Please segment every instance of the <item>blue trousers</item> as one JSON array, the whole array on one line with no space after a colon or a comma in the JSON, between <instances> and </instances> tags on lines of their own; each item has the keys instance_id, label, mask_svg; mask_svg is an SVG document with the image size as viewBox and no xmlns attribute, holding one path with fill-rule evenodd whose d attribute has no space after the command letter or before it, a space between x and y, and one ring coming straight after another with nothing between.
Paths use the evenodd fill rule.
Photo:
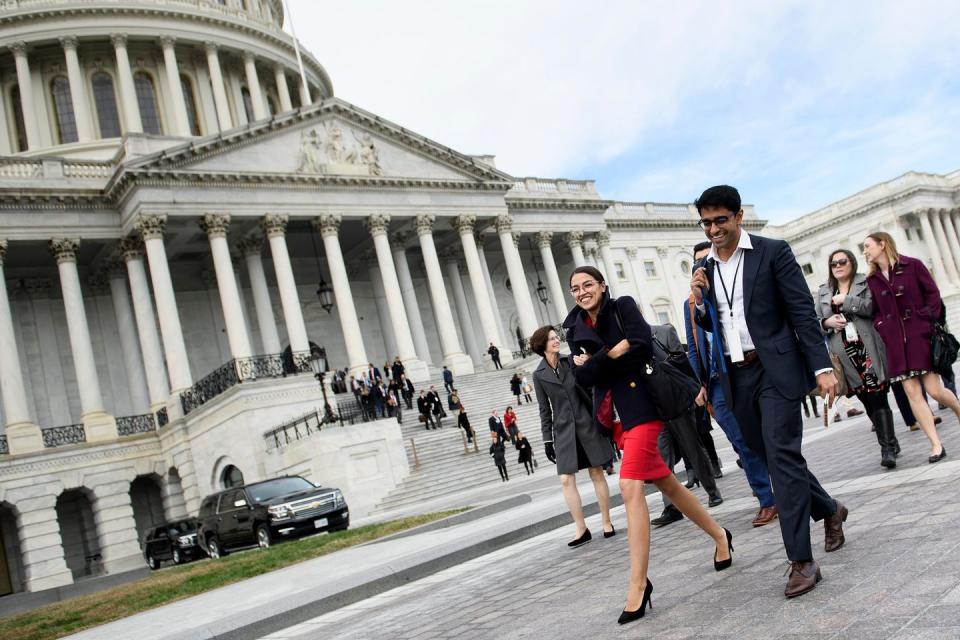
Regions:
<instances>
[{"instance_id":1,"label":"blue trousers","mask_svg":"<svg viewBox=\"0 0 960 640\"><path fill-rule=\"evenodd\" d=\"M721 385L713 383L709 391L709 399L712 405L715 419L740 458L748 483L758 498L761 507L769 507L775 504L767 465L761 457L747 446L732 410L729 406Z\"/></svg>"}]
</instances>

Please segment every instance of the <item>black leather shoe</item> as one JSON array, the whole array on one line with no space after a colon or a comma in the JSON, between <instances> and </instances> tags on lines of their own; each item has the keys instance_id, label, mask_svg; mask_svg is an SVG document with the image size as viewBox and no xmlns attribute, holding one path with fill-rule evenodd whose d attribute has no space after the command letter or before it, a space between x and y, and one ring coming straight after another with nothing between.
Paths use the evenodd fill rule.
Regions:
<instances>
[{"instance_id":1,"label":"black leather shoe","mask_svg":"<svg viewBox=\"0 0 960 640\"><path fill-rule=\"evenodd\" d=\"M588 528L582 535L574 540L569 542L568 545L569 548L576 548L582 546L592 540L592 535Z\"/></svg>"},{"instance_id":2,"label":"black leather shoe","mask_svg":"<svg viewBox=\"0 0 960 640\"><path fill-rule=\"evenodd\" d=\"M610 538L615 536L616 532L615 528L611 525L611 529L609 532L604 530L603 533L603 537L606 538Z\"/></svg>"},{"instance_id":3,"label":"black leather shoe","mask_svg":"<svg viewBox=\"0 0 960 640\"><path fill-rule=\"evenodd\" d=\"M946 457L946 452L945 447L941 446L941 452L937 455L933 455L928 458L928 462L932 464L938 462Z\"/></svg>"},{"instance_id":4,"label":"black leather shoe","mask_svg":"<svg viewBox=\"0 0 960 640\"><path fill-rule=\"evenodd\" d=\"M708 503L708 507L714 507L719 505L724 502L723 498L718 494L714 494L709 497Z\"/></svg>"},{"instance_id":5,"label":"black leather shoe","mask_svg":"<svg viewBox=\"0 0 960 640\"><path fill-rule=\"evenodd\" d=\"M651 520L651 525L658 527L664 526L683 519L683 515L679 510L672 506L668 506L663 511L660 516Z\"/></svg>"},{"instance_id":6,"label":"black leather shoe","mask_svg":"<svg viewBox=\"0 0 960 640\"><path fill-rule=\"evenodd\" d=\"M652 604L651 597L653 588L651 582L648 577L644 594L640 607L636 610L632 611L623 610L618 619L618 624L622 625L644 617L647 604L652 610Z\"/></svg>"},{"instance_id":7,"label":"black leather shoe","mask_svg":"<svg viewBox=\"0 0 960 640\"><path fill-rule=\"evenodd\" d=\"M720 561L717 560L717 552L715 549L714 560L714 568L718 572L728 568L732 565L732 553L734 549L732 545L732 533L724 528L726 535L730 554L728 559Z\"/></svg>"}]
</instances>

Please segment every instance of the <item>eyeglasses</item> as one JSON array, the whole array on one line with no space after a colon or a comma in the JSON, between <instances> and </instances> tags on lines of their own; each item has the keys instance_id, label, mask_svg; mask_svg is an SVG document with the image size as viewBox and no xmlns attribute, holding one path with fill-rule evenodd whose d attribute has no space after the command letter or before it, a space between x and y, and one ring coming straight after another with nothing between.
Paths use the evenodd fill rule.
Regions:
<instances>
[{"instance_id":1,"label":"eyeglasses","mask_svg":"<svg viewBox=\"0 0 960 640\"><path fill-rule=\"evenodd\" d=\"M579 286L574 286L570 288L570 294L575 297L579 295L582 291L584 292L591 291L600 284L596 281L588 281Z\"/></svg>"},{"instance_id":2,"label":"eyeglasses","mask_svg":"<svg viewBox=\"0 0 960 640\"><path fill-rule=\"evenodd\" d=\"M833 268L840 266L846 266L850 261L846 258L843 258L831 261L830 262L830 267Z\"/></svg>"},{"instance_id":3,"label":"eyeglasses","mask_svg":"<svg viewBox=\"0 0 960 640\"><path fill-rule=\"evenodd\" d=\"M711 219L701 218L697 223L701 228L705 229L709 228L714 225L720 226L725 224L733 218L730 216L718 216Z\"/></svg>"}]
</instances>

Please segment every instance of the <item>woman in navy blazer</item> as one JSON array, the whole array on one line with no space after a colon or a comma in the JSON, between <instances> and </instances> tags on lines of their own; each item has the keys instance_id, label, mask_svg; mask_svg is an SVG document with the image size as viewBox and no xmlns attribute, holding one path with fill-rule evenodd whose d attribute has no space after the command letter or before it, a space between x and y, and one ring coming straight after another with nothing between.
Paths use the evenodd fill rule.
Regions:
<instances>
[{"instance_id":1,"label":"woman in navy blazer","mask_svg":"<svg viewBox=\"0 0 960 640\"><path fill-rule=\"evenodd\" d=\"M647 576L649 553L649 518L643 484L650 480L667 496L681 512L713 538L715 543L714 566L718 572L732 564L732 535L715 522L692 493L682 485L665 465L656 446L657 438L663 425L643 383L644 369L652 354L652 337L650 327L641 314L635 301L631 297L610 298L602 273L594 267L582 266L575 269L570 279L570 290L577 304L563 323L573 355L574 375L580 385L593 387L595 414L595 425L613 429L614 415L618 416L623 429L620 486L627 516L631 569L626 606L617 621L621 624L643 617L652 592L652 584Z\"/></svg>"}]
</instances>

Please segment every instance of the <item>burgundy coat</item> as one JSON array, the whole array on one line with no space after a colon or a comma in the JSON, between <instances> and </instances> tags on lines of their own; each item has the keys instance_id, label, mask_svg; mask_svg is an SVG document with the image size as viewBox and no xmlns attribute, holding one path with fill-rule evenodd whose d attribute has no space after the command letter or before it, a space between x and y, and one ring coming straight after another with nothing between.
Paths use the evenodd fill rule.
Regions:
<instances>
[{"instance_id":1,"label":"burgundy coat","mask_svg":"<svg viewBox=\"0 0 960 640\"><path fill-rule=\"evenodd\" d=\"M893 267L890 281L878 271L868 276L867 281L874 300L873 323L886 346L887 360L887 375L892 378L910 371L928 371L932 370L931 349L932 323L940 317L941 299L939 289L925 265L918 259L901 256L899 260Z\"/></svg>"}]
</instances>

